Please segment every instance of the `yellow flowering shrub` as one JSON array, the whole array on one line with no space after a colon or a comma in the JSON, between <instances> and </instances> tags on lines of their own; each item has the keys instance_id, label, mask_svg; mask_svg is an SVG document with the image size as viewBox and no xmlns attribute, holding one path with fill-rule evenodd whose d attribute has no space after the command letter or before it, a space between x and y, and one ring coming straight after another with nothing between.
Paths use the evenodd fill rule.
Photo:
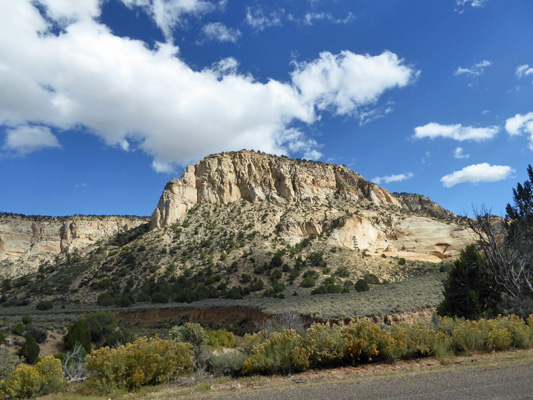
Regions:
<instances>
[{"instance_id":1,"label":"yellow flowering shrub","mask_svg":"<svg viewBox=\"0 0 533 400\"><path fill-rule=\"evenodd\" d=\"M530 348L533 344L533 328L530 323L533 322L532 315L528 319L529 327L523 319L518 316L514 315L504 317L498 317L497 321L506 329L510 332L512 339L512 346L518 348Z\"/></svg>"},{"instance_id":2,"label":"yellow flowering shrub","mask_svg":"<svg viewBox=\"0 0 533 400\"><path fill-rule=\"evenodd\" d=\"M313 367L330 366L341 363L345 357L346 343L342 329L339 325L323 324L317 323L308 328L303 335L304 339L303 344L309 353L310 363Z\"/></svg>"},{"instance_id":3,"label":"yellow flowering shrub","mask_svg":"<svg viewBox=\"0 0 533 400\"><path fill-rule=\"evenodd\" d=\"M452 341L456 351L463 352L469 355L479 351L485 350L487 347L486 343L488 342L488 330L483 329L485 325L484 321L470 321L463 321L452 331Z\"/></svg>"},{"instance_id":4,"label":"yellow flowering shrub","mask_svg":"<svg viewBox=\"0 0 533 400\"><path fill-rule=\"evenodd\" d=\"M273 332L267 339L253 347L251 355L244 363L242 371L243 374L265 373L269 374L276 373L286 373L304 370L309 366L308 352L304 349L302 338L295 330L291 329L280 332Z\"/></svg>"},{"instance_id":5,"label":"yellow flowering shrub","mask_svg":"<svg viewBox=\"0 0 533 400\"><path fill-rule=\"evenodd\" d=\"M165 383L192 369L194 364L192 348L190 344L166 341L157 337L148 339L143 338L115 349L107 347L94 351L86 357L87 371L91 381L102 391L106 392L116 387L124 387L130 390L139 388L144 385Z\"/></svg>"},{"instance_id":6,"label":"yellow flowering shrub","mask_svg":"<svg viewBox=\"0 0 533 400\"><path fill-rule=\"evenodd\" d=\"M436 337L436 333L433 329L429 329L425 324L419 323L412 325L405 323L401 323L391 326L390 333L393 338L405 345L405 353L400 355L403 357L409 357L428 356L434 353L434 344Z\"/></svg>"},{"instance_id":7,"label":"yellow flowering shrub","mask_svg":"<svg viewBox=\"0 0 533 400\"><path fill-rule=\"evenodd\" d=\"M31 398L53 392L57 391L62 388L65 383L60 360L48 356L33 366L25 365L19 365L12 374L9 379L0 381L0 397L5 398Z\"/></svg>"},{"instance_id":8,"label":"yellow flowering shrub","mask_svg":"<svg viewBox=\"0 0 533 400\"><path fill-rule=\"evenodd\" d=\"M346 345L346 351L345 356L351 363L366 362L380 359L388 361L396 359L402 356L406 350L406 345L402 342L394 338L386 331L377 325L368 321L363 320L350 323L344 330Z\"/></svg>"}]
</instances>

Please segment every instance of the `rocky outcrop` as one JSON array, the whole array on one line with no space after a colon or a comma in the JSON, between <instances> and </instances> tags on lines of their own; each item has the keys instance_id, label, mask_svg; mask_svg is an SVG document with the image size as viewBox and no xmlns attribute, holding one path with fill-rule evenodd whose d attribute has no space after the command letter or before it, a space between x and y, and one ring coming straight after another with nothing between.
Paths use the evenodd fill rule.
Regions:
<instances>
[{"instance_id":1,"label":"rocky outcrop","mask_svg":"<svg viewBox=\"0 0 533 400\"><path fill-rule=\"evenodd\" d=\"M102 216L43 217L35 217L7 214L0 214L0 279L18 277L36 271L41 262L51 259L56 255L65 252L83 248L95 243L101 239L111 237L117 233L126 231L147 222L146 218L134 217Z\"/></svg>"},{"instance_id":2,"label":"rocky outcrop","mask_svg":"<svg viewBox=\"0 0 533 400\"><path fill-rule=\"evenodd\" d=\"M456 215L450 211L445 209L427 197L419 194L403 193L392 193L400 203L402 208L414 213L419 213L426 216L442 219L447 219L456 217Z\"/></svg>"},{"instance_id":3,"label":"rocky outcrop","mask_svg":"<svg viewBox=\"0 0 533 400\"><path fill-rule=\"evenodd\" d=\"M328 239L329 244L340 246L354 250L379 250L384 251L389 247L384 232L367 218L360 216L346 216L333 221L333 230Z\"/></svg>"},{"instance_id":4,"label":"rocky outcrop","mask_svg":"<svg viewBox=\"0 0 533 400\"><path fill-rule=\"evenodd\" d=\"M328 197L335 196L360 203L370 203L380 206L400 206L398 200L384 189L368 181L358 174L344 166L272 156L244 150L238 152L224 153L212 155L185 169L180 179L173 179L166 185L157 207L152 216L152 226L156 228L168 226L184 217L188 210L196 204L205 202L225 204L243 199L252 202L268 200L277 203L326 201Z\"/></svg>"}]
</instances>

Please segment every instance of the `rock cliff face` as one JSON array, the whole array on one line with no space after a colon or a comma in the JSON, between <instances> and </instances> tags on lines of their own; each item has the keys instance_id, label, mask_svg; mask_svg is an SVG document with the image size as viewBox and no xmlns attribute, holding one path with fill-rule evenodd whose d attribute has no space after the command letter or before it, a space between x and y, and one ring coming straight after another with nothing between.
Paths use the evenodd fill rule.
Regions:
<instances>
[{"instance_id":1,"label":"rock cliff face","mask_svg":"<svg viewBox=\"0 0 533 400\"><path fill-rule=\"evenodd\" d=\"M393 195L344 166L297 160L247 151L211 155L186 169L180 179L173 179L166 185L157 207L152 216L152 228L166 227L186 218L189 210L197 204L205 203L224 204L245 200L253 204L268 202L270 213L265 213L258 230L263 235L270 235L274 230L287 244L294 245L311 236L326 236L328 245L378 254L387 254L414 260L436 261L456 256L463 247L473 239L465 227L458 225L456 216L424 196L404 193Z\"/></svg>"},{"instance_id":2,"label":"rock cliff face","mask_svg":"<svg viewBox=\"0 0 533 400\"><path fill-rule=\"evenodd\" d=\"M152 216L152 226L157 228L167 226L183 218L189 209L196 204L205 202L225 204L243 199L252 202L267 200L277 203L298 202L308 201L313 202L325 201L330 196L335 196L358 203L370 203L380 206L400 206L398 200L384 189L366 180L360 175L343 166L291 159L284 157L278 157L247 151L212 155L187 168L180 179L173 179L166 186L157 207Z\"/></svg>"},{"instance_id":3,"label":"rock cliff face","mask_svg":"<svg viewBox=\"0 0 533 400\"><path fill-rule=\"evenodd\" d=\"M414 213L419 213L430 217L443 219L455 217L455 214L450 211L445 209L427 197L422 195L401 192L403 193L392 193L400 203L403 208Z\"/></svg>"},{"instance_id":4,"label":"rock cliff face","mask_svg":"<svg viewBox=\"0 0 533 400\"><path fill-rule=\"evenodd\" d=\"M117 233L126 231L147 222L147 220L138 217L96 216L48 217L33 217L20 215L0 214L0 279L13 278L37 271L40 263L49 259L60 253L84 248L104 238L109 238Z\"/></svg>"}]
</instances>

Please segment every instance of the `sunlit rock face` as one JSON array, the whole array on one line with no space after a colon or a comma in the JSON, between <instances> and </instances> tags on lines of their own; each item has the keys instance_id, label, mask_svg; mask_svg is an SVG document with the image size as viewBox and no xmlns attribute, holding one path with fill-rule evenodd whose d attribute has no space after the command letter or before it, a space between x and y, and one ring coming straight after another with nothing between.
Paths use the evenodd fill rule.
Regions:
<instances>
[{"instance_id":1,"label":"sunlit rock face","mask_svg":"<svg viewBox=\"0 0 533 400\"><path fill-rule=\"evenodd\" d=\"M311 201L312 202L325 202L330 195L358 202L370 202L379 206L386 205L400 206L398 200L384 189L368 181L358 174L344 166L308 161L290 159L286 157L278 157L250 151L229 152L209 156L194 165L187 167L180 179L173 179L166 185L157 207L152 216L152 226L156 228L167 226L183 218L189 209L197 203L208 202L225 204L243 199L251 202L270 201L278 203Z\"/></svg>"}]
</instances>

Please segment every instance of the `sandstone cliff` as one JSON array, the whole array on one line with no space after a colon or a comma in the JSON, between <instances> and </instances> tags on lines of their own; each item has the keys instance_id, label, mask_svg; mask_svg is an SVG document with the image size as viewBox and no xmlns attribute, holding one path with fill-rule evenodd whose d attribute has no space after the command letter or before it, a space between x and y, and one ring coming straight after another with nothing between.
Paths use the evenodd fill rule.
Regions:
<instances>
[{"instance_id":1,"label":"sandstone cliff","mask_svg":"<svg viewBox=\"0 0 533 400\"><path fill-rule=\"evenodd\" d=\"M0 214L0 279L13 278L35 272L39 266L41 262L51 259L57 254L84 248L104 238L108 238L120 232L126 231L147 222L145 218L133 217L101 216L42 217L38 216L29 216L9 214Z\"/></svg>"},{"instance_id":2,"label":"sandstone cliff","mask_svg":"<svg viewBox=\"0 0 533 400\"><path fill-rule=\"evenodd\" d=\"M328 244L352 250L362 250L377 254L385 253L416 260L435 261L456 256L463 247L472 240L468 230L456 224L455 215L423 196L404 193L393 195L344 166L309 161L295 160L248 151L214 154L187 168L180 179L172 179L166 186L152 217L152 227L157 228L169 226L186 218L188 212L197 204L224 204L245 200L251 203L268 203L270 211L262 221L260 233L267 235L274 230L286 243L293 245L310 236L326 235Z\"/></svg>"},{"instance_id":3,"label":"sandstone cliff","mask_svg":"<svg viewBox=\"0 0 533 400\"><path fill-rule=\"evenodd\" d=\"M243 199L252 202L268 200L277 203L312 201L326 201L328 197L335 196L358 203L370 203L380 206L400 206L398 200L384 189L366 180L362 176L343 166L309 161L293 160L286 157L278 157L244 150L237 152L214 154L187 168L180 179L172 179L166 186L157 207L152 216L152 225L157 228L167 226L183 218L189 209L196 204L205 202L225 204Z\"/></svg>"},{"instance_id":4,"label":"sandstone cliff","mask_svg":"<svg viewBox=\"0 0 533 400\"><path fill-rule=\"evenodd\" d=\"M455 218L457 216L450 211L442 207L427 197L422 195L402 192L403 193L392 193L399 202L403 208L412 212L422 214L429 217L443 219Z\"/></svg>"}]
</instances>

